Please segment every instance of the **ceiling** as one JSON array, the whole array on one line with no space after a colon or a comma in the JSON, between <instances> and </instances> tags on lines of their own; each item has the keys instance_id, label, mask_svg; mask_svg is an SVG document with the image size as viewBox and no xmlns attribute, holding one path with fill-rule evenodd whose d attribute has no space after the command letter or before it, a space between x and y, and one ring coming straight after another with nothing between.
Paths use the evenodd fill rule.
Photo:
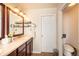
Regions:
<instances>
[{"instance_id":1,"label":"ceiling","mask_svg":"<svg viewBox=\"0 0 79 59\"><path fill-rule=\"evenodd\" d=\"M57 8L61 5L63 4L61 3L5 3L3 4L7 5L17 8L23 12L24 13L26 13L26 10L29 9L34 9L47 8Z\"/></svg>"}]
</instances>

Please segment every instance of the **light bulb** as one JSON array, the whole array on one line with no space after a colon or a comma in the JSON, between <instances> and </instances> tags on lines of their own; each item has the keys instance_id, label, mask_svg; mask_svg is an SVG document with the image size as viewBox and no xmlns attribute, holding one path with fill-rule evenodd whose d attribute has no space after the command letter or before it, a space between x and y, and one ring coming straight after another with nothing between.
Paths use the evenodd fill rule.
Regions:
<instances>
[{"instance_id":1,"label":"light bulb","mask_svg":"<svg viewBox=\"0 0 79 59\"><path fill-rule=\"evenodd\" d=\"M15 8L14 7L14 11L19 13L19 9Z\"/></svg>"},{"instance_id":2,"label":"light bulb","mask_svg":"<svg viewBox=\"0 0 79 59\"><path fill-rule=\"evenodd\" d=\"M72 3L67 6L71 7L69 6L73 6L77 3Z\"/></svg>"}]
</instances>

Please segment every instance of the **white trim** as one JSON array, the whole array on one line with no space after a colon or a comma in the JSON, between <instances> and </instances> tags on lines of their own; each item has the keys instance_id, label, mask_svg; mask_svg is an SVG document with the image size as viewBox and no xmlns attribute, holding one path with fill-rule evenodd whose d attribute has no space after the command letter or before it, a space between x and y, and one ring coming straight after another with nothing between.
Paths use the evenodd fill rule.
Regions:
<instances>
[{"instance_id":1,"label":"white trim","mask_svg":"<svg viewBox=\"0 0 79 59\"><path fill-rule=\"evenodd\" d=\"M64 51L63 46L63 41L62 37L63 31L63 10L66 4L66 3L61 6L60 7L58 10L58 18L57 16L58 20L58 44L59 56L63 56L63 49Z\"/></svg>"}]
</instances>

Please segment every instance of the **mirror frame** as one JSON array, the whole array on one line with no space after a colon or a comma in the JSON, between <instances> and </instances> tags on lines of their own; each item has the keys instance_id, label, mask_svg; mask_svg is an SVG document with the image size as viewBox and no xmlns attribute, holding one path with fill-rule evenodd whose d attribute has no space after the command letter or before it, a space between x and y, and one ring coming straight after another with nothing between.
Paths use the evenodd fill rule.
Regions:
<instances>
[{"instance_id":1,"label":"mirror frame","mask_svg":"<svg viewBox=\"0 0 79 59\"><path fill-rule=\"evenodd\" d=\"M9 14L10 16L9 12L11 11L15 14L21 17L22 17L23 21L22 19L23 22L23 25L22 30L23 28L22 33L16 34L12 36L17 36L24 35L24 17L15 12L11 9L8 7L7 8L7 36L9 33L9 26L10 22L9 19L10 21L9 16L10 18Z\"/></svg>"},{"instance_id":2,"label":"mirror frame","mask_svg":"<svg viewBox=\"0 0 79 59\"><path fill-rule=\"evenodd\" d=\"M1 28L1 35L0 40L5 37L5 5L2 3L0 3L1 9L1 15L2 13L1 18L1 23L2 21Z\"/></svg>"}]
</instances>

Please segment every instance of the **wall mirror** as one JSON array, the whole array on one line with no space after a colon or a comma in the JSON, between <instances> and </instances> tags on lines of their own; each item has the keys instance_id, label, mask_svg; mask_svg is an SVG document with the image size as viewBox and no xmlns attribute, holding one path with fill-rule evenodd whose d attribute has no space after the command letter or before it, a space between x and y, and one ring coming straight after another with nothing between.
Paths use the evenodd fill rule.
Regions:
<instances>
[{"instance_id":1,"label":"wall mirror","mask_svg":"<svg viewBox=\"0 0 79 59\"><path fill-rule=\"evenodd\" d=\"M12 35L16 36L25 34L24 33L24 18L9 8L8 9L8 21L9 25L8 23L9 30L8 28L8 34L12 32L15 33Z\"/></svg>"},{"instance_id":2,"label":"wall mirror","mask_svg":"<svg viewBox=\"0 0 79 59\"><path fill-rule=\"evenodd\" d=\"M5 33L5 8L4 10L5 7L6 6L0 3L0 39L2 39L4 37Z\"/></svg>"},{"instance_id":3,"label":"wall mirror","mask_svg":"<svg viewBox=\"0 0 79 59\"><path fill-rule=\"evenodd\" d=\"M2 15L1 10L1 4L0 6L0 39L1 37L2 26L2 22L1 13Z\"/></svg>"}]
</instances>

